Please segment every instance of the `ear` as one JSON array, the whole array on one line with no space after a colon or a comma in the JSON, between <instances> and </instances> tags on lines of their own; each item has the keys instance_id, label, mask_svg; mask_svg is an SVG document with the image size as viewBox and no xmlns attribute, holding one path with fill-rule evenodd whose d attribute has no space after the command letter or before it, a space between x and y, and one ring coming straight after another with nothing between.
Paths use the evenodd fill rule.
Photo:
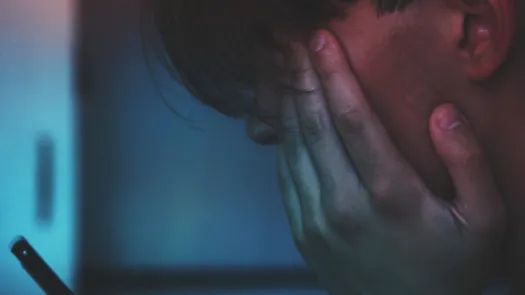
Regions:
<instances>
[{"instance_id":1,"label":"ear","mask_svg":"<svg viewBox=\"0 0 525 295\"><path fill-rule=\"evenodd\" d=\"M498 70L507 57L509 49L512 44L514 36L516 24L514 1L523 1L521 0L447 0L453 3L454 6L461 11L464 16L463 36L458 45L460 55L460 59L465 72L470 79L480 81L488 78L493 75L496 70Z\"/></svg>"}]
</instances>

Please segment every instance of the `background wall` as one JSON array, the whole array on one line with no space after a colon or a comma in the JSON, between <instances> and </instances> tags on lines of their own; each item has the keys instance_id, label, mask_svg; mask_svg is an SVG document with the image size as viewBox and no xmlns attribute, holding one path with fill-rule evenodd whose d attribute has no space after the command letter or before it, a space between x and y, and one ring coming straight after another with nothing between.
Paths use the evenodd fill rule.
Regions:
<instances>
[{"instance_id":1,"label":"background wall","mask_svg":"<svg viewBox=\"0 0 525 295\"><path fill-rule=\"evenodd\" d=\"M0 5L0 295L13 295L44 294L25 272L9 250L8 245L16 235L24 235L28 240L67 284L73 285L76 256L76 158L75 147L76 109L73 91L73 49L74 9L72 1L66 0L33 1L29 0L1 0Z\"/></svg>"},{"instance_id":2,"label":"background wall","mask_svg":"<svg viewBox=\"0 0 525 295\"><path fill-rule=\"evenodd\" d=\"M256 146L246 138L243 122L226 118L199 104L169 78L155 60L149 60L153 70L148 70L139 33L139 10L135 0L90 0L83 3L80 63L80 73L82 137L82 276L88 293L110 288L125 289L162 285L167 289L183 285L190 289L207 282L209 288L263 288L272 285L272 292L254 290L255 294L281 294L279 288L295 289L300 294L315 294L312 277L304 268L303 263L292 242L276 182L276 157L274 148ZM164 95L172 105L192 122L176 117L165 104L160 94Z\"/></svg>"},{"instance_id":3,"label":"background wall","mask_svg":"<svg viewBox=\"0 0 525 295\"><path fill-rule=\"evenodd\" d=\"M293 245L275 179L275 149L256 146L247 139L242 122L223 117L199 104L169 78L154 59L148 61L153 70L148 69L139 34L139 10L136 2L121 0L87 0L78 4L79 18L75 20L76 8L70 0L50 0L42 2L23 0L5 0L0 2L0 246L5 244L5 251L0 251L0 294L43 294L6 248L15 235L23 234L63 280L80 294L181 294L180 287L188 294L202 294L202 289L218 294L318 294L313 277L305 268ZM173 114L163 101L162 94L179 111L193 121L184 120Z\"/></svg>"}]
</instances>

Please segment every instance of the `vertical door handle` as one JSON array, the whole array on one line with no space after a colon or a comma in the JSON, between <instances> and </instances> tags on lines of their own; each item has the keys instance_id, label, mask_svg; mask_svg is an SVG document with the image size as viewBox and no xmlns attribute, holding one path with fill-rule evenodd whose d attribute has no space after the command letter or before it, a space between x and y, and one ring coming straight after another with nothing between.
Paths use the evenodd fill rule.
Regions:
<instances>
[{"instance_id":1,"label":"vertical door handle","mask_svg":"<svg viewBox=\"0 0 525 295\"><path fill-rule=\"evenodd\" d=\"M36 141L36 218L39 223L47 224L52 222L53 218L53 205L55 189L54 185L55 177L55 149L52 137L46 133L42 133L37 136Z\"/></svg>"}]
</instances>

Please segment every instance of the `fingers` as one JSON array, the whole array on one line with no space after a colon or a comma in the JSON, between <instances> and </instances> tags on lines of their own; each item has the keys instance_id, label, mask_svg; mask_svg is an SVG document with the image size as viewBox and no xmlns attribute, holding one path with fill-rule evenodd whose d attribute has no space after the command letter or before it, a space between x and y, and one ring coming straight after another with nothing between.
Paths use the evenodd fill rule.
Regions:
<instances>
[{"instance_id":1,"label":"fingers","mask_svg":"<svg viewBox=\"0 0 525 295\"><path fill-rule=\"evenodd\" d=\"M430 120L430 132L438 153L442 158L452 178L456 189L460 214L464 215L466 222L482 225L494 222L494 218L502 218L504 214L504 206L492 173L481 147L477 141L469 125L452 104L445 104L435 109ZM488 227L501 225L496 223Z\"/></svg>"},{"instance_id":2,"label":"fingers","mask_svg":"<svg viewBox=\"0 0 525 295\"><path fill-rule=\"evenodd\" d=\"M289 221L291 230L296 244L299 248L304 242L304 233L302 225L301 208L300 200L286 160L284 153L280 147L278 153L278 177L279 185L283 199L287 216Z\"/></svg>"},{"instance_id":3,"label":"fingers","mask_svg":"<svg viewBox=\"0 0 525 295\"><path fill-rule=\"evenodd\" d=\"M318 177L309 154L302 137L297 114L293 99L286 95L283 99L283 105L282 112L283 120L282 125L283 129L282 134L282 146L289 169L300 200L303 228L308 239L316 240L321 238L320 236L323 232L324 223L321 208L321 202L320 198L321 192Z\"/></svg>"},{"instance_id":4,"label":"fingers","mask_svg":"<svg viewBox=\"0 0 525 295\"><path fill-rule=\"evenodd\" d=\"M329 209L331 213L347 211L347 207L358 202L365 202L364 198L356 200L359 196L359 180L355 173L337 132L331 121L330 115L327 109L321 85L309 57L308 48L297 44L294 48L294 63L298 68L293 87L299 91L293 97L297 113L300 132L305 145L310 155L320 181L320 185L323 192L323 205L325 209ZM330 207L326 208L327 203Z\"/></svg>"},{"instance_id":5,"label":"fingers","mask_svg":"<svg viewBox=\"0 0 525 295\"><path fill-rule=\"evenodd\" d=\"M342 52L335 38L328 31L318 31L312 42L312 60L325 91L325 96L332 118L346 150L350 156L361 179L371 193L373 202L386 203L387 208L402 207L409 208L408 204L419 201L408 198L419 198L426 189L419 177L407 164L390 140L386 131L377 117L371 109L348 65L348 62Z\"/></svg>"},{"instance_id":6,"label":"fingers","mask_svg":"<svg viewBox=\"0 0 525 295\"><path fill-rule=\"evenodd\" d=\"M285 205L286 211L295 243L306 263L311 267L318 270L322 267L320 266L330 262L329 257L316 257L314 251L320 251L314 247L320 244L310 244L311 240L306 236L303 227L300 199L295 187L295 183L292 176L283 150L280 147L278 152L279 158L278 166L279 168L279 184ZM338 279L331 275L326 275L324 272L320 274L320 282L330 282L329 286L333 286ZM335 237L328 233L326 234L333 238ZM352 290L346 290L348 294ZM333 254L329 250L328 253Z\"/></svg>"},{"instance_id":7,"label":"fingers","mask_svg":"<svg viewBox=\"0 0 525 295\"><path fill-rule=\"evenodd\" d=\"M303 226L303 222L301 202L295 183L284 152L282 148L278 148L278 177L279 185L282 195L285 207L285 208L295 245L308 265L314 266L317 264L315 260L312 256L311 249L309 248L307 238Z\"/></svg>"}]
</instances>

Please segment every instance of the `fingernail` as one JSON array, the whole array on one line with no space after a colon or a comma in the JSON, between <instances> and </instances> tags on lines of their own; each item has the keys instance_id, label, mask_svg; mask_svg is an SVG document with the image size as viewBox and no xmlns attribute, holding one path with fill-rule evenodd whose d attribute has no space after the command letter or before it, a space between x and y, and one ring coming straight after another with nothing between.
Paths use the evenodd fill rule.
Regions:
<instances>
[{"instance_id":1,"label":"fingernail","mask_svg":"<svg viewBox=\"0 0 525 295\"><path fill-rule=\"evenodd\" d=\"M456 108L452 108L450 109L442 112L440 119L440 128L445 131L449 131L453 130L457 128L462 124L461 121L461 117L457 109Z\"/></svg>"},{"instance_id":2,"label":"fingernail","mask_svg":"<svg viewBox=\"0 0 525 295\"><path fill-rule=\"evenodd\" d=\"M322 50L325 46L326 42L326 38L323 33L318 31L318 32L315 33L310 43L310 47L313 52L318 52Z\"/></svg>"}]
</instances>

